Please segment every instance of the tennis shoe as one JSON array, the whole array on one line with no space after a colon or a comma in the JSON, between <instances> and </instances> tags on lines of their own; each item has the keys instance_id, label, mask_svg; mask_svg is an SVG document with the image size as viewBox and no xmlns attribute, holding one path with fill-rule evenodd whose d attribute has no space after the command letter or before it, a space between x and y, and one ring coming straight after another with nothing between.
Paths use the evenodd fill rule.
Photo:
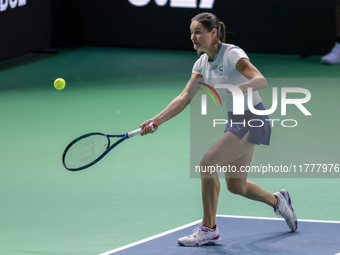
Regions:
<instances>
[{"instance_id":1,"label":"tennis shoe","mask_svg":"<svg viewBox=\"0 0 340 255\"><path fill-rule=\"evenodd\" d=\"M291 200L288 192L284 189L274 193L274 194L278 201L277 205L274 209L275 214L284 218L291 231L295 231L297 229L298 225L297 218L293 208L291 204Z\"/></svg>"},{"instance_id":2,"label":"tennis shoe","mask_svg":"<svg viewBox=\"0 0 340 255\"><path fill-rule=\"evenodd\" d=\"M221 238L219 234L219 230L217 226L216 225L215 229L211 229L207 227L202 224L201 223L198 227L193 230L193 234L178 239L178 244L182 246L194 246L211 245L219 243L221 240Z\"/></svg>"},{"instance_id":3,"label":"tennis shoe","mask_svg":"<svg viewBox=\"0 0 340 255\"><path fill-rule=\"evenodd\" d=\"M321 58L321 62L325 64L339 64L340 62L340 43L335 43L335 45L331 51L331 52Z\"/></svg>"}]
</instances>

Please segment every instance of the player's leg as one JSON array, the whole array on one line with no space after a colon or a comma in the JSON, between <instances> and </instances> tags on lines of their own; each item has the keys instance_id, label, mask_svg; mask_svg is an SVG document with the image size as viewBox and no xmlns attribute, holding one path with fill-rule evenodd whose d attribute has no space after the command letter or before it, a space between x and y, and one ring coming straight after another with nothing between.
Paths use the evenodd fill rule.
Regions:
<instances>
[{"instance_id":1,"label":"player's leg","mask_svg":"<svg viewBox=\"0 0 340 255\"><path fill-rule=\"evenodd\" d=\"M277 200L275 196L271 193L262 188L254 182L247 180L247 171L242 173L237 173L236 177L234 173L225 173L227 186L229 191L236 194L243 196L247 198L265 203L273 207L274 208L277 204ZM253 146L246 151L242 156L230 164L233 168L239 171L245 170L247 166L250 166L255 146Z\"/></svg>"},{"instance_id":2,"label":"player's leg","mask_svg":"<svg viewBox=\"0 0 340 255\"><path fill-rule=\"evenodd\" d=\"M218 199L220 189L220 185L217 172L201 172L202 193L203 211L203 220L199 227L195 229L193 234L188 236L183 237L178 240L179 245L192 246L199 246L205 244L216 244L221 240L218 229L215 223ZM206 169L210 166L226 166L243 155L247 149L251 148L253 145L248 143L249 133L247 134L241 139L237 137L227 130L212 146L205 154L202 158L200 164L202 169Z\"/></svg>"},{"instance_id":3,"label":"player's leg","mask_svg":"<svg viewBox=\"0 0 340 255\"><path fill-rule=\"evenodd\" d=\"M275 212L278 216L282 216L286 221L287 224L292 231L296 230L298 225L297 218L291 203L291 199L288 192L284 189L277 192L273 194L265 190L256 184L252 182L247 180L247 173L245 172L235 176L238 178L232 178L236 175L233 173L226 173L226 181L229 191L235 194L241 195L247 198L254 200L263 202L273 207ZM231 163L231 166L238 170L241 170L241 167L249 166L253 155L254 147L252 147L245 152L242 156L235 161Z\"/></svg>"},{"instance_id":4,"label":"player's leg","mask_svg":"<svg viewBox=\"0 0 340 255\"><path fill-rule=\"evenodd\" d=\"M233 134L228 131L223 134L223 136L215 142L212 146L205 154L202 158L200 164L202 168L212 166L227 166L239 158L250 148L255 145L248 143L249 133L247 134L241 139L237 137ZM203 214L203 218L202 223L210 228L215 226L215 221L219 191L219 181L218 176L216 172L212 173L208 172L201 173L202 190Z\"/></svg>"},{"instance_id":5,"label":"player's leg","mask_svg":"<svg viewBox=\"0 0 340 255\"><path fill-rule=\"evenodd\" d=\"M329 53L321 58L321 62L325 64L339 64L340 62L340 0L336 0L336 8L335 12L336 16L336 30L337 40L334 47L333 48L330 53Z\"/></svg>"},{"instance_id":6,"label":"player's leg","mask_svg":"<svg viewBox=\"0 0 340 255\"><path fill-rule=\"evenodd\" d=\"M220 189L220 182L217 174L216 172L209 175L211 176L205 177L202 176L201 181L202 202L203 204L203 215L202 224L212 229L215 225L215 220L217 208L218 200Z\"/></svg>"}]
</instances>

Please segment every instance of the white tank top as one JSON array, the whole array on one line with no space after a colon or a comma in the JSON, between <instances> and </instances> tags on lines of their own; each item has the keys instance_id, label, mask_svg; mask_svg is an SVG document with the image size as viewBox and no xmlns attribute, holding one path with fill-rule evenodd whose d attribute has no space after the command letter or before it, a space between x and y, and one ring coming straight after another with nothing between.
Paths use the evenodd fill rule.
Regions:
<instances>
[{"instance_id":1,"label":"white tank top","mask_svg":"<svg viewBox=\"0 0 340 255\"><path fill-rule=\"evenodd\" d=\"M227 84L236 85L244 83L250 80L245 77L236 69L236 64L241 58L245 58L249 59L246 53L240 48L234 45L222 43L220 47L216 57L212 61L208 61L208 55L204 54L196 61L193 67L192 73L197 73L203 76L205 83L213 87L216 84ZM231 93L227 93L225 89L216 89L221 98L225 103L226 107L228 111L233 111L233 98ZM253 102L254 106L261 102L262 100L257 90L252 92ZM244 93L244 109L248 111L248 93Z\"/></svg>"}]
</instances>

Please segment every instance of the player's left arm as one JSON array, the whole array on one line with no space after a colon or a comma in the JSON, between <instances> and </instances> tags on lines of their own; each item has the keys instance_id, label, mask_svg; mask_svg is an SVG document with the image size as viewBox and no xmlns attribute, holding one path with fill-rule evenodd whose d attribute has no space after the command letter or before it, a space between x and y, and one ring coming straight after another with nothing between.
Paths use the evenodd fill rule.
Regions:
<instances>
[{"instance_id":1,"label":"player's left arm","mask_svg":"<svg viewBox=\"0 0 340 255\"><path fill-rule=\"evenodd\" d=\"M268 85L267 81L265 78L257 68L246 58L243 58L239 59L236 65L236 69L244 76L249 79L249 81L245 83L237 85L242 91L243 93L247 93L247 91L248 87L252 87L253 92L254 91L259 90L267 87Z\"/></svg>"}]
</instances>

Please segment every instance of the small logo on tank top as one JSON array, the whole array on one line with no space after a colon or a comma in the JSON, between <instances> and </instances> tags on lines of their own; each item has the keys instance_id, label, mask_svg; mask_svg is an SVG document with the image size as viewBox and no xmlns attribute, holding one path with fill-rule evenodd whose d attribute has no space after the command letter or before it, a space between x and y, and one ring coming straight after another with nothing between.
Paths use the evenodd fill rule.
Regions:
<instances>
[{"instance_id":1,"label":"small logo on tank top","mask_svg":"<svg viewBox=\"0 0 340 255\"><path fill-rule=\"evenodd\" d=\"M219 74L221 77L223 74L223 66L220 66L219 69L220 73Z\"/></svg>"}]
</instances>

